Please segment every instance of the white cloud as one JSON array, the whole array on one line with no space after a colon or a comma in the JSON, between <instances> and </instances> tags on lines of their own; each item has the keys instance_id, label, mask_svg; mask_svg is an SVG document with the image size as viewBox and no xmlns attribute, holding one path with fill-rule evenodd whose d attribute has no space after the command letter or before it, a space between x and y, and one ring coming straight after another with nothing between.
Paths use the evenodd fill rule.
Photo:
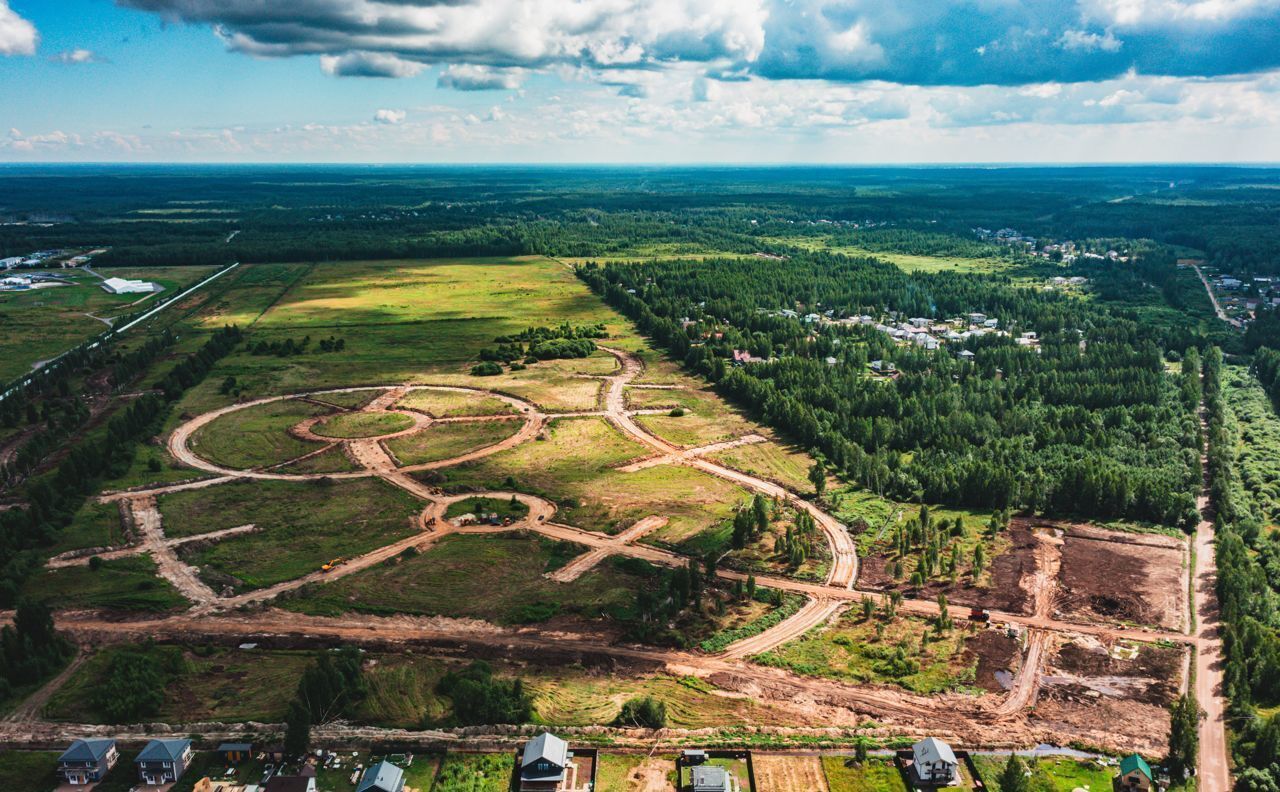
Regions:
<instances>
[{"instance_id":1,"label":"white cloud","mask_svg":"<svg viewBox=\"0 0 1280 792\"><path fill-rule=\"evenodd\" d=\"M1102 34L1078 30L1066 30L1058 40L1057 45L1066 51L1081 52L1100 51L1113 53L1119 51L1124 43L1115 37L1109 29Z\"/></svg>"},{"instance_id":2,"label":"white cloud","mask_svg":"<svg viewBox=\"0 0 1280 792\"><path fill-rule=\"evenodd\" d=\"M90 50L81 48L59 52L49 59L55 62L70 65L105 62L102 57Z\"/></svg>"},{"instance_id":3,"label":"white cloud","mask_svg":"<svg viewBox=\"0 0 1280 792\"><path fill-rule=\"evenodd\" d=\"M484 66L462 64L448 67L438 76L437 85L441 87L464 91L503 90L515 90L523 84L524 72L520 69L500 69Z\"/></svg>"},{"instance_id":4,"label":"white cloud","mask_svg":"<svg viewBox=\"0 0 1280 792\"><path fill-rule=\"evenodd\" d=\"M406 119L407 115L404 110L388 109L380 109L375 112L374 119L376 123L388 125L397 125L403 123Z\"/></svg>"},{"instance_id":5,"label":"white cloud","mask_svg":"<svg viewBox=\"0 0 1280 792\"><path fill-rule=\"evenodd\" d=\"M39 39L38 31L29 21L20 16L10 8L8 0L0 0L0 55L10 56L15 55L34 55Z\"/></svg>"}]
</instances>

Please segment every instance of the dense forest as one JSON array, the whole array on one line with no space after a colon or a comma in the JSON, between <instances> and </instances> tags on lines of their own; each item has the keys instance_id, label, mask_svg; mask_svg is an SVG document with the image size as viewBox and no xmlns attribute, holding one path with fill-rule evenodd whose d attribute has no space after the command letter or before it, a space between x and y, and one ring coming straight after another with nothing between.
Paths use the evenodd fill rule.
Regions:
<instances>
[{"instance_id":1,"label":"dense forest","mask_svg":"<svg viewBox=\"0 0 1280 792\"><path fill-rule=\"evenodd\" d=\"M1199 435L1194 406L1166 374L1161 330L1061 293L1028 288L1001 277L950 274L910 275L876 260L804 253L785 260L737 259L581 267L580 277L692 369L715 381L720 391L806 447L812 447L845 476L873 490L903 500L1142 520L1189 527L1197 522L1193 499L1199 483ZM933 351L898 344L874 326L838 322L841 317L857 314L943 319L975 311L997 318L1012 335L985 334ZM893 361L897 377L869 376L869 361ZM830 312L829 320L812 321L780 313ZM1039 346L1018 345L1013 339L1021 332L1037 333ZM736 366L733 352L745 349L761 361Z\"/></svg>"}]
</instances>

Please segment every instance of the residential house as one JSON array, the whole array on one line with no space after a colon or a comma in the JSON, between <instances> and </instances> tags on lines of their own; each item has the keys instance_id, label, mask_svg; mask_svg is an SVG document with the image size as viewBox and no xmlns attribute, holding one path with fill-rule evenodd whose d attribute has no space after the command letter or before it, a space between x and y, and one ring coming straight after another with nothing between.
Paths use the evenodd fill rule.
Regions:
<instances>
[{"instance_id":1,"label":"residential house","mask_svg":"<svg viewBox=\"0 0 1280 792\"><path fill-rule=\"evenodd\" d=\"M135 758L141 782L148 785L159 785L175 782L185 771L193 756L191 740L186 739L152 739Z\"/></svg>"},{"instance_id":2,"label":"residential house","mask_svg":"<svg viewBox=\"0 0 1280 792\"><path fill-rule=\"evenodd\" d=\"M971 351L966 349L961 349L957 355L959 359L967 361L972 361L976 357L975 353Z\"/></svg>"},{"instance_id":3,"label":"residential house","mask_svg":"<svg viewBox=\"0 0 1280 792\"><path fill-rule=\"evenodd\" d=\"M892 361L874 360L869 365L872 371L877 374L890 375L896 373L896 366Z\"/></svg>"},{"instance_id":4,"label":"residential house","mask_svg":"<svg viewBox=\"0 0 1280 792\"><path fill-rule=\"evenodd\" d=\"M953 751L949 745L930 736L912 746L912 775L918 783L933 786L949 786L957 780L958 761Z\"/></svg>"},{"instance_id":5,"label":"residential house","mask_svg":"<svg viewBox=\"0 0 1280 792\"><path fill-rule=\"evenodd\" d=\"M740 792L735 778L724 767L713 765L701 765L691 768L692 792Z\"/></svg>"},{"instance_id":6,"label":"residential house","mask_svg":"<svg viewBox=\"0 0 1280 792\"><path fill-rule=\"evenodd\" d=\"M1145 760L1137 754L1131 754L1120 760L1119 773L1113 780L1113 788L1118 792L1136 791L1141 792L1148 792L1154 787L1154 775L1151 768Z\"/></svg>"},{"instance_id":7,"label":"residential house","mask_svg":"<svg viewBox=\"0 0 1280 792\"><path fill-rule=\"evenodd\" d=\"M118 760L119 756L114 739L78 739L59 757L57 774L69 784L76 785L92 784L102 780Z\"/></svg>"},{"instance_id":8,"label":"residential house","mask_svg":"<svg viewBox=\"0 0 1280 792\"><path fill-rule=\"evenodd\" d=\"M252 749L253 747L251 743L232 743L228 742L219 745L217 752L222 761L230 766L252 758Z\"/></svg>"},{"instance_id":9,"label":"residential house","mask_svg":"<svg viewBox=\"0 0 1280 792\"><path fill-rule=\"evenodd\" d=\"M359 783L356 788L355 792L402 792L405 784L404 777L404 771L399 767L384 760L366 769Z\"/></svg>"},{"instance_id":10,"label":"residential house","mask_svg":"<svg viewBox=\"0 0 1280 792\"><path fill-rule=\"evenodd\" d=\"M927 327L931 324L931 320L927 318L917 317L909 319L909 321L912 326L923 329Z\"/></svg>"},{"instance_id":11,"label":"residential house","mask_svg":"<svg viewBox=\"0 0 1280 792\"><path fill-rule=\"evenodd\" d=\"M526 744L521 757L519 769L519 792L555 792L564 780L569 763L568 744L562 739L549 733L545 732Z\"/></svg>"}]
</instances>

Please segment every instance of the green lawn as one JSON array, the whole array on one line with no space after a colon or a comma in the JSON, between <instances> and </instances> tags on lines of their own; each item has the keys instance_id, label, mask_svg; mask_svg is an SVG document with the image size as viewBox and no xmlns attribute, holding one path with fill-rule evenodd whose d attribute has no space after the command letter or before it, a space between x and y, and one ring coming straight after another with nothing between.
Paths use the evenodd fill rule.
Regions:
<instances>
[{"instance_id":1,"label":"green lawn","mask_svg":"<svg viewBox=\"0 0 1280 792\"><path fill-rule=\"evenodd\" d=\"M529 512L528 506L518 500L477 497L472 497L451 504L447 509L445 515L446 519L452 519L468 513L478 515L490 513L495 513L501 518L510 518L514 521L525 517Z\"/></svg>"},{"instance_id":2,"label":"green lawn","mask_svg":"<svg viewBox=\"0 0 1280 792\"><path fill-rule=\"evenodd\" d=\"M466 393L454 391L430 390L415 390L408 393L397 403L397 407L416 410L427 413L435 418L512 414L514 410L509 403L478 393Z\"/></svg>"},{"instance_id":3,"label":"green lawn","mask_svg":"<svg viewBox=\"0 0 1280 792\"><path fill-rule=\"evenodd\" d=\"M862 765L853 764L846 757L824 756L821 760L830 792L907 792L907 788L901 774L890 759L872 758ZM1105 792L1101 788L1094 792Z\"/></svg>"},{"instance_id":4,"label":"green lawn","mask_svg":"<svg viewBox=\"0 0 1280 792\"><path fill-rule=\"evenodd\" d=\"M6 750L0 752L0 789L30 792L50 792L59 785L56 775L58 752Z\"/></svg>"},{"instance_id":5,"label":"green lawn","mask_svg":"<svg viewBox=\"0 0 1280 792\"><path fill-rule=\"evenodd\" d=\"M159 502L167 536L187 536L254 523L258 532L233 537L191 551L192 562L221 577L215 581L239 588L257 588L303 576L335 557L354 557L415 534L422 503L404 491L374 477L330 482L246 481L163 495Z\"/></svg>"},{"instance_id":6,"label":"green lawn","mask_svg":"<svg viewBox=\"0 0 1280 792\"><path fill-rule=\"evenodd\" d=\"M125 538L118 502L102 503L89 499L75 515L70 525L60 531L54 545L50 550L51 555L75 549L110 546L124 546Z\"/></svg>"},{"instance_id":7,"label":"green lawn","mask_svg":"<svg viewBox=\"0 0 1280 792\"><path fill-rule=\"evenodd\" d=\"M47 603L55 609L100 608L115 610L161 612L184 608L190 605L169 582L159 577L154 563L148 554L104 561L100 569L94 571L86 565L39 572L28 579L23 589L24 596Z\"/></svg>"},{"instance_id":8,"label":"green lawn","mask_svg":"<svg viewBox=\"0 0 1280 792\"><path fill-rule=\"evenodd\" d=\"M326 414L326 408L299 400L283 400L240 409L222 416L197 430L190 439L189 448L204 459L237 470L281 463L323 447L314 442L300 439L288 433L288 429L309 417Z\"/></svg>"},{"instance_id":9,"label":"green lawn","mask_svg":"<svg viewBox=\"0 0 1280 792\"><path fill-rule=\"evenodd\" d=\"M1079 761L1068 758L1042 758L1026 761L1033 773L1030 779L1030 792L1069 792L1081 788L1096 792L1105 792L1110 789L1116 770L1098 765L1091 761ZM998 778L1007 761L1007 756L975 756L974 760L980 774L989 789L998 789Z\"/></svg>"},{"instance_id":10,"label":"green lawn","mask_svg":"<svg viewBox=\"0 0 1280 792\"><path fill-rule=\"evenodd\" d=\"M502 441L520 430L521 422L516 420L467 423L446 423L434 424L421 431L387 441L386 446L403 465L414 465L454 458L472 450L486 447Z\"/></svg>"},{"instance_id":11,"label":"green lawn","mask_svg":"<svg viewBox=\"0 0 1280 792\"><path fill-rule=\"evenodd\" d=\"M646 578L621 570L614 562L604 562L569 585L549 580L542 575L584 551L580 546L553 542L541 537L517 532L508 534L448 536L422 554L358 572L334 582L304 589L297 597L287 601L286 607L306 613L335 614L350 610L380 614L401 613L481 618L507 624L543 620L561 611L592 617L604 614L629 612L638 588L646 584ZM501 574L501 586L494 587L494 574Z\"/></svg>"},{"instance_id":12,"label":"green lawn","mask_svg":"<svg viewBox=\"0 0 1280 792\"><path fill-rule=\"evenodd\" d=\"M311 427L312 432L321 436L342 439L376 437L401 431L413 425L413 418L402 413L388 412L352 412L339 414L318 422Z\"/></svg>"},{"instance_id":13,"label":"green lawn","mask_svg":"<svg viewBox=\"0 0 1280 792\"><path fill-rule=\"evenodd\" d=\"M514 754L468 754L448 753L444 758L430 792L508 792L514 767Z\"/></svg>"}]
</instances>

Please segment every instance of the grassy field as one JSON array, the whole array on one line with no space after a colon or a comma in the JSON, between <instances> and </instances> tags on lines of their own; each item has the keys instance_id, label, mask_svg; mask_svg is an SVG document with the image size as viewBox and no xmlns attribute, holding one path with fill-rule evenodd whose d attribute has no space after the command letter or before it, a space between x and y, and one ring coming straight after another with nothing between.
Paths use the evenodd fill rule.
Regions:
<instances>
[{"instance_id":1,"label":"grassy field","mask_svg":"<svg viewBox=\"0 0 1280 792\"><path fill-rule=\"evenodd\" d=\"M413 425L413 418L402 413L388 412L352 412L339 414L319 421L311 427L312 432L320 436L341 439L351 439L376 437L401 431Z\"/></svg>"},{"instance_id":2,"label":"grassy field","mask_svg":"<svg viewBox=\"0 0 1280 792\"><path fill-rule=\"evenodd\" d=\"M808 496L813 494L814 488L807 475L814 461L806 454L795 450L791 450L779 443L771 441L740 446L711 454L709 458L724 465L780 484L802 495Z\"/></svg>"},{"instance_id":3,"label":"grassy field","mask_svg":"<svg viewBox=\"0 0 1280 792\"><path fill-rule=\"evenodd\" d=\"M919 255L876 251L852 245L833 245L828 237L803 236L799 237L769 240L779 243L793 245L810 250L825 250L853 257L873 257L894 265L908 272L998 273L1017 268L1014 262L992 257L972 258L953 256Z\"/></svg>"},{"instance_id":4,"label":"grassy field","mask_svg":"<svg viewBox=\"0 0 1280 792\"><path fill-rule=\"evenodd\" d=\"M530 365L524 370L506 372L500 375L476 377L469 374L451 374L443 372L425 378L436 384L476 387L509 394L532 402L547 412L567 412L599 410L602 382L584 375L612 374L616 366L615 359L602 352L597 352L592 357L577 359L549 360Z\"/></svg>"},{"instance_id":5,"label":"grassy field","mask_svg":"<svg viewBox=\"0 0 1280 792\"><path fill-rule=\"evenodd\" d=\"M650 431L668 441L686 447L700 446L737 438L747 434L760 431L760 427L745 418L709 391L632 389L627 392L628 402L637 409L648 409L677 407L683 410L684 415L647 415L638 417L637 421Z\"/></svg>"},{"instance_id":6,"label":"grassy field","mask_svg":"<svg viewBox=\"0 0 1280 792\"><path fill-rule=\"evenodd\" d=\"M23 589L24 596L50 604L54 609L98 608L133 611L163 612L187 607L189 603L165 580L158 577L156 567L149 554L105 561L99 570L93 570L86 566L43 571L29 578Z\"/></svg>"},{"instance_id":7,"label":"grassy field","mask_svg":"<svg viewBox=\"0 0 1280 792\"><path fill-rule=\"evenodd\" d=\"M452 519L469 513L477 515L491 513L497 514L499 518L510 518L514 520L522 518L528 514L528 506L517 500L507 500L479 497L473 497L450 504L445 513L446 519Z\"/></svg>"},{"instance_id":8,"label":"grassy field","mask_svg":"<svg viewBox=\"0 0 1280 792\"><path fill-rule=\"evenodd\" d=\"M748 495L743 489L699 471L679 466L658 466L627 474L613 468L647 455L645 448L624 436L601 418L560 419L549 424L545 441L528 443L471 463L441 471L443 486L464 490L468 488L499 489L510 486L509 477L518 489L553 500L561 507L556 519L586 529L613 533L649 515L667 516L670 521L662 533L677 542L731 516L733 508Z\"/></svg>"},{"instance_id":9,"label":"grassy field","mask_svg":"<svg viewBox=\"0 0 1280 792\"><path fill-rule=\"evenodd\" d=\"M1094 792L1103 792L1111 788L1111 783L1116 771L1112 768L1103 767L1091 761L1083 762L1067 758L1042 758L1033 760L1024 760L1032 771L1030 782L1030 792L1072 792L1076 789L1085 789ZM1007 757L995 756L975 756L974 760L980 775L990 790L998 788L998 778L1007 761Z\"/></svg>"},{"instance_id":10,"label":"grassy field","mask_svg":"<svg viewBox=\"0 0 1280 792\"><path fill-rule=\"evenodd\" d=\"M110 318L137 310L128 306L144 296L137 294L113 295L100 288L101 278L80 270L64 270L57 273L66 276L74 285L52 287L18 292L0 292L0 382L6 382L30 370L37 361L46 360L107 329L107 324L95 317ZM213 272L213 267L159 267L153 268L103 271L104 277L137 277L160 283L169 293Z\"/></svg>"},{"instance_id":11,"label":"grassy field","mask_svg":"<svg viewBox=\"0 0 1280 792\"><path fill-rule=\"evenodd\" d=\"M830 792L907 792L907 787L895 765L888 759L872 758L862 765L852 764L846 757L826 756L821 759L828 786ZM1101 787L1094 792L1104 792Z\"/></svg>"},{"instance_id":12,"label":"grassy field","mask_svg":"<svg viewBox=\"0 0 1280 792\"><path fill-rule=\"evenodd\" d=\"M470 754L448 753L444 758L430 792L508 792L514 765L514 756L509 754Z\"/></svg>"},{"instance_id":13,"label":"grassy field","mask_svg":"<svg viewBox=\"0 0 1280 792\"><path fill-rule=\"evenodd\" d=\"M231 538L192 551L192 562L225 578L212 581L240 588L257 588L302 576L334 557L353 557L381 547L417 532L416 518L423 505L409 494L376 478L331 482L247 481L163 495L159 502L167 536L187 536L249 524L257 526L258 532Z\"/></svg>"},{"instance_id":14,"label":"grassy field","mask_svg":"<svg viewBox=\"0 0 1280 792\"><path fill-rule=\"evenodd\" d=\"M100 503L91 500L86 502L73 518L72 522L59 533L55 544L50 550L51 555L75 549L94 547L121 546L125 545L125 537L118 503Z\"/></svg>"},{"instance_id":15,"label":"grassy field","mask_svg":"<svg viewBox=\"0 0 1280 792\"><path fill-rule=\"evenodd\" d=\"M509 624L541 621L562 612L592 617L610 613L626 613L633 604L636 590L646 580L607 561L570 584L558 584L542 576L584 551L581 547L520 533L486 536L448 536L424 553L359 572L332 583L305 588L285 606L304 613L335 614L350 610L380 614L400 613L473 617ZM502 586L493 586L494 570L501 570Z\"/></svg>"},{"instance_id":16,"label":"grassy field","mask_svg":"<svg viewBox=\"0 0 1280 792\"><path fill-rule=\"evenodd\" d=\"M479 393L465 393L453 391L423 390L416 390L410 392L397 402L396 407L421 411L437 418L454 417L466 417L511 414L515 411L507 402Z\"/></svg>"},{"instance_id":17,"label":"grassy field","mask_svg":"<svg viewBox=\"0 0 1280 792\"><path fill-rule=\"evenodd\" d=\"M238 470L281 463L316 450L321 447L314 442L300 439L288 433L288 429L307 418L325 414L327 409L308 402L289 399L249 407L231 412L216 419L197 430L190 439L190 449L201 457L214 463Z\"/></svg>"},{"instance_id":18,"label":"grassy field","mask_svg":"<svg viewBox=\"0 0 1280 792\"><path fill-rule=\"evenodd\" d=\"M386 441L387 449L404 465L416 465L457 457L469 451L486 447L498 443L519 431L522 424L517 420L467 423L441 423L431 425L421 431Z\"/></svg>"},{"instance_id":19,"label":"grassy field","mask_svg":"<svg viewBox=\"0 0 1280 792\"><path fill-rule=\"evenodd\" d=\"M278 473L299 474L351 472L361 469L360 465L356 464L341 447L335 446L321 453L288 464L274 469Z\"/></svg>"},{"instance_id":20,"label":"grassy field","mask_svg":"<svg viewBox=\"0 0 1280 792\"><path fill-rule=\"evenodd\" d=\"M899 616L888 623L876 616L867 622L857 610L850 610L830 625L815 628L801 638L755 658L759 663L790 670L801 675L826 677L858 683L895 684L917 693L931 694L968 686L973 680L977 665L965 661L963 649L965 633L963 625L938 636L931 623L919 618ZM928 645L922 649L922 639L928 633Z\"/></svg>"},{"instance_id":21,"label":"grassy field","mask_svg":"<svg viewBox=\"0 0 1280 792\"><path fill-rule=\"evenodd\" d=\"M675 728L697 729L727 726L782 725L793 723L795 718L753 698L720 695L717 688L705 680L659 675L611 673L604 670L566 669L532 671L524 677L526 687L534 697L537 716L540 722L555 726L573 726L610 723L616 718L623 702L634 697L650 696L663 702L667 706L668 725Z\"/></svg>"},{"instance_id":22,"label":"grassy field","mask_svg":"<svg viewBox=\"0 0 1280 792\"><path fill-rule=\"evenodd\" d=\"M46 752L7 750L0 752L0 789L11 790L27 790L31 792L50 792L58 786L58 780L55 774L59 752Z\"/></svg>"}]
</instances>

